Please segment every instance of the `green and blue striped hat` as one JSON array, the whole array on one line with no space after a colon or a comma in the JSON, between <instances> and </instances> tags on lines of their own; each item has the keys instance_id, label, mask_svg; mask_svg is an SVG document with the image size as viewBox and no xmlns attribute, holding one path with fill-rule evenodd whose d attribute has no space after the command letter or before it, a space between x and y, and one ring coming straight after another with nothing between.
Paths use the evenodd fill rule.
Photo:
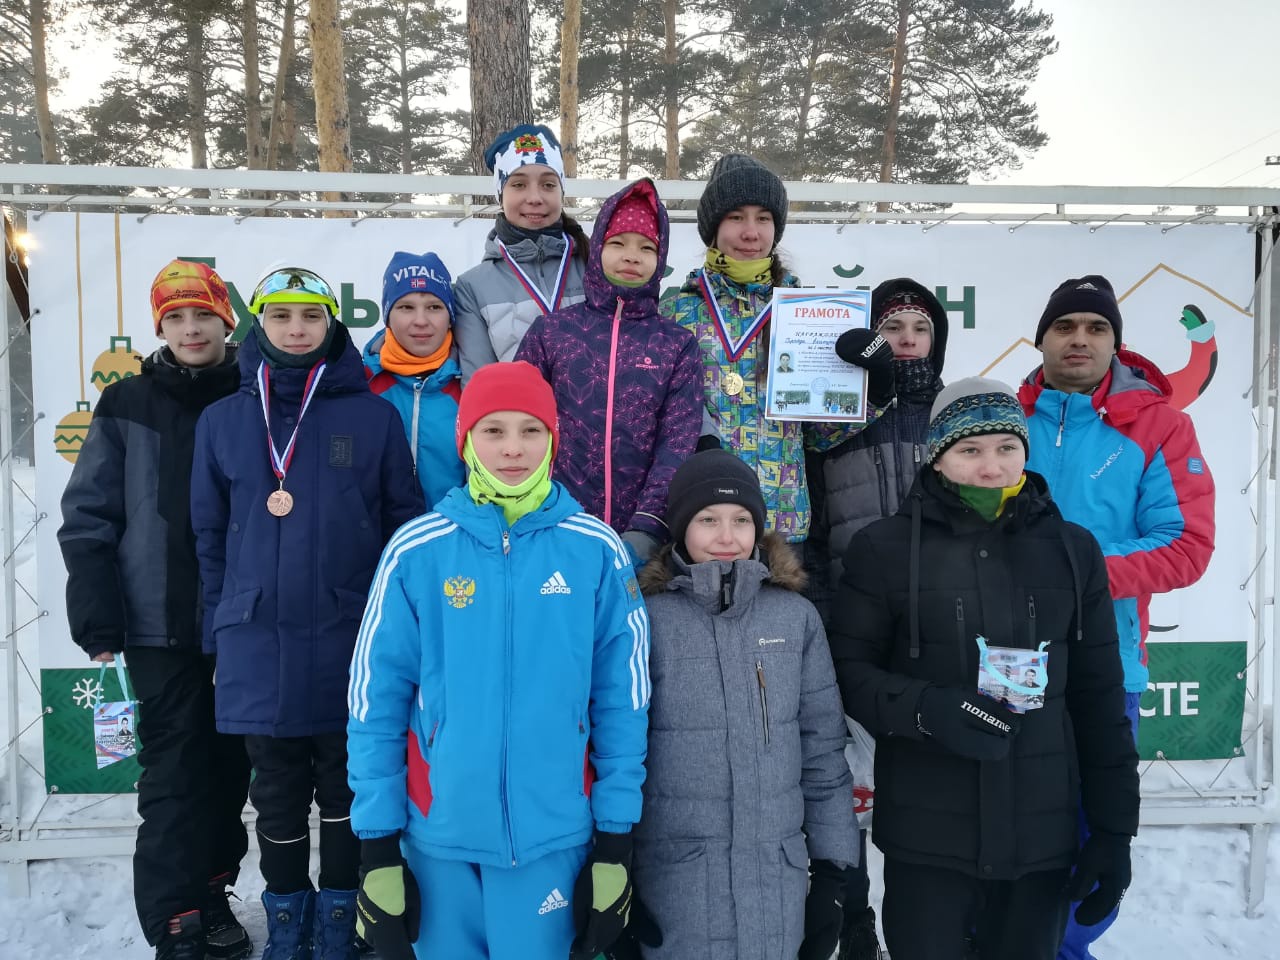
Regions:
<instances>
[{"instance_id":1,"label":"green and blue striped hat","mask_svg":"<svg viewBox=\"0 0 1280 960\"><path fill-rule=\"evenodd\" d=\"M965 437L1006 433L1018 436L1029 453L1029 435L1025 416L1012 388L1000 381L981 377L972 377L955 382L939 392L932 407L927 439L927 463L933 463L951 446Z\"/></svg>"}]
</instances>

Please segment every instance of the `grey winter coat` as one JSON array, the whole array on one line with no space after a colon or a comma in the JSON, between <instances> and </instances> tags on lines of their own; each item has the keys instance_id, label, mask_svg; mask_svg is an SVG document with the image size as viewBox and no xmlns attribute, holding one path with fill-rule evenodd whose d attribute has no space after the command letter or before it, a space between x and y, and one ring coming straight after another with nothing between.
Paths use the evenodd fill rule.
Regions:
<instances>
[{"instance_id":1,"label":"grey winter coat","mask_svg":"<svg viewBox=\"0 0 1280 960\"><path fill-rule=\"evenodd\" d=\"M809 858L848 864L858 860L850 777L843 755L845 725L828 646L816 609L799 594L805 577L792 549L774 532L762 544L759 560L687 564L667 547L643 570L640 578L651 621L650 669L653 688L642 819L636 829L633 867L637 892L663 932L663 946L644 949L645 960L794 960L803 939Z\"/></svg>"},{"instance_id":2,"label":"grey winter coat","mask_svg":"<svg viewBox=\"0 0 1280 960\"><path fill-rule=\"evenodd\" d=\"M464 387L478 367L498 361L511 361L528 329L544 312L529 295L518 276L503 258L495 232L491 232L486 242L484 258L479 264L460 275L454 285L455 308L453 326ZM554 290L565 242L561 237L545 235L537 239L525 238L507 246L507 252L535 282L545 297ZM564 308L585 300L583 287L584 263L578 256L570 256L564 293L559 305Z\"/></svg>"}]
</instances>

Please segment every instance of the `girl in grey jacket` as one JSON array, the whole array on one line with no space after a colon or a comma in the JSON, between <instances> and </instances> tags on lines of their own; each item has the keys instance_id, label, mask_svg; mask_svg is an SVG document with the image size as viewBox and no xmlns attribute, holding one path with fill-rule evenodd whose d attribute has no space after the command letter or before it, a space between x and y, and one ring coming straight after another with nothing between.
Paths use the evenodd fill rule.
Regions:
<instances>
[{"instance_id":1,"label":"girl in grey jacket","mask_svg":"<svg viewBox=\"0 0 1280 960\"><path fill-rule=\"evenodd\" d=\"M698 957L725 960L824 960L834 951L840 928L845 869L857 859L849 772L842 753L846 732L829 650L817 611L800 593L805 574L784 538L764 531L765 504L754 472L729 451L712 450L695 454L676 471L670 487L668 523L674 540L645 568L640 578L650 614L652 699L643 814L635 833L634 872L637 893L661 931L661 944L640 949L646 960Z\"/></svg>"}]
</instances>

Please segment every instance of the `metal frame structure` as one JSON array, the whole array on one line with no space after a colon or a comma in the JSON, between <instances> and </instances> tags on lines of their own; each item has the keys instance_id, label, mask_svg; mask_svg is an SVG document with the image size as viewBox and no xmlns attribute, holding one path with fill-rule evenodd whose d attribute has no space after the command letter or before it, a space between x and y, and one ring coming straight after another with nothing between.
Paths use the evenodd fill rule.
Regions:
<instances>
[{"instance_id":1,"label":"metal frame structure","mask_svg":"<svg viewBox=\"0 0 1280 960\"><path fill-rule=\"evenodd\" d=\"M789 222L914 223L926 232L949 223L980 222L1006 224L1011 233L1032 222L1086 225L1091 232L1122 223L1159 224L1164 232L1196 224L1246 224L1259 235L1260 269L1254 300L1257 368L1250 388L1256 420L1256 471L1241 495L1252 492L1256 529L1251 573L1239 589L1248 596L1254 620L1246 678L1247 703L1256 719L1244 740L1256 744L1245 758L1248 788L1197 787L1179 775L1188 788L1144 794L1141 823L1153 825L1208 824L1239 825L1250 832L1250 853L1246 879L1246 909L1254 916L1263 898L1269 834L1280 813L1275 797L1280 761L1275 712L1265 704L1280 692L1280 652L1273 641L1275 596L1280 592L1280 564L1267 554L1280 540L1280 520L1270 468L1276 447L1277 349L1273 278L1279 278L1273 235L1280 224L1280 189L1250 188L1027 186L791 182L786 185L792 206ZM141 221L158 212L191 212L237 218L296 214L348 216L353 229L372 217L432 217L462 220L497 213L497 206L474 198L491 196L492 182L488 177L20 165L0 164L0 203L36 221L50 210L105 210L135 213ZM19 685L24 667L16 651L21 625L16 615L13 443L8 347L23 328L9 296L4 297L6 339L0 354L0 518L3 527L5 624L0 646L5 654L9 742L3 745L8 806L0 820L0 872L14 894L27 892L27 862L61 857L124 854L132 850L135 822L126 819L41 826L38 811L24 822L21 800ZM599 202L620 186L611 180L569 180L566 185L570 213L590 219ZM660 181L657 186L675 221L692 220L704 182ZM1144 764L1144 772L1165 760Z\"/></svg>"}]
</instances>

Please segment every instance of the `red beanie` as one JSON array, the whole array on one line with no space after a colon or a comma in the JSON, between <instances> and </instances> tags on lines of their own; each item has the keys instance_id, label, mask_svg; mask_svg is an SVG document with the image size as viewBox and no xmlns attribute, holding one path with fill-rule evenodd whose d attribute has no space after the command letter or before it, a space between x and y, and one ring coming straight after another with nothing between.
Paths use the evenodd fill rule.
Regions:
<instances>
[{"instance_id":1,"label":"red beanie","mask_svg":"<svg viewBox=\"0 0 1280 960\"><path fill-rule=\"evenodd\" d=\"M636 182L616 206L603 238L605 241L616 235L629 232L637 233L651 240L656 244L658 240L657 194L652 183L646 179Z\"/></svg>"},{"instance_id":2,"label":"red beanie","mask_svg":"<svg viewBox=\"0 0 1280 960\"><path fill-rule=\"evenodd\" d=\"M543 422L549 429L551 436L551 453L554 458L558 446L559 428L555 397L551 387L534 366L524 361L491 363L478 369L464 389L459 402L456 426L456 444L459 457L462 457L467 433L483 418L494 412L512 410L528 414Z\"/></svg>"}]
</instances>

